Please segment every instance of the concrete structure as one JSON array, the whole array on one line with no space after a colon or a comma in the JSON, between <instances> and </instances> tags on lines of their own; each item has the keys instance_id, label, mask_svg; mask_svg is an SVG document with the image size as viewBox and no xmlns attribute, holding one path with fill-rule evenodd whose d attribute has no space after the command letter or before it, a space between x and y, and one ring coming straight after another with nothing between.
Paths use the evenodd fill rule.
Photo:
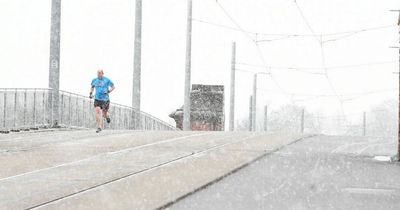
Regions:
<instances>
[{"instance_id":1,"label":"concrete structure","mask_svg":"<svg viewBox=\"0 0 400 210\"><path fill-rule=\"evenodd\" d=\"M224 86L214 85L204 85L194 84L191 91L190 96L191 109L190 116L191 121L190 124L191 130L196 131L223 131L225 126L224 103ZM181 108L170 114L170 117L176 121L177 128L182 129L182 125L183 109Z\"/></svg>"}]
</instances>

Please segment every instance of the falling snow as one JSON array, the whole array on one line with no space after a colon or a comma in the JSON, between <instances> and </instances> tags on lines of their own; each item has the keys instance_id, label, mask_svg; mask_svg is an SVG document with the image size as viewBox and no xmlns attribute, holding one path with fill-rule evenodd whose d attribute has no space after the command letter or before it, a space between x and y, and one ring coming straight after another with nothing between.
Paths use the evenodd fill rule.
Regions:
<instances>
[{"instance_id":1,"label":"falling snow","mask_svg":"<svg viewBox=\"0 0 400 210\"><path fill-rule=\"evenodd\" d=\"M224 209L398 209L400 205L399 130L399 40L400 8L397 0L379 2L371 0L337 1L272 1L124 0L107 1L99 0L40 1L18 0L1 0L0 5L0 209ZM115 85L101 90L105 97L93 96L92 78L101 80L104 73ZM99 99L107 103L110 98L110 109L99 106Z\"/></svg>"}]
</instances>

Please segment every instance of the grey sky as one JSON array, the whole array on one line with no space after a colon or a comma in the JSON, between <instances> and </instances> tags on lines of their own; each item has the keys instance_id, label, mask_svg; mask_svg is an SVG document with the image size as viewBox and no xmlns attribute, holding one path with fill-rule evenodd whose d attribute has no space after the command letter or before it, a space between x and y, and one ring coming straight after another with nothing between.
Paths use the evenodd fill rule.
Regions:
<instances>
[{"instance_id":1,"label":"grey sky","mask_svg":"<svg viewBox=\"0 0 400 210\"><path fill-rule=\"evenodd\" d=\"M117 88L111 97L114 102L131 105L131 93L133 61L134 15L134 0L63 0L62 5L61 64L61 89L87 95L89 90L89 85L98 68L103 68L107 76L113 80ZM398 61L397 51L388 47L398 44L397 14L387 11L400 8L400 2L396 0L297 0L298 4L313 30L315 34L325 34L391 25L394 27L355 34L344 39L323 44L326 66L336 66L393 61ZM171 111L183 104L183 85L185 58L186 0L143 0L142 106L143 110L171 123L167 116ZM51 0L0 0L0 53L1 73L0 82L2 87L47 87L49 46L50 16ZM237 62L263 65L254 43L240 32L194 21L193 26L193 42L192 83L215 84L223 84L229 94L230 52L232 40L237 42ZM261 33L280 34L308 34L312 33L301 16L293 0L288 0L238 0L234 1L219 0L220 3L241 26L245 30ZM389 90L361 98L347 97L344 107L346 113L360 112L383 100L397 97L397 76L391 72L398 71L398 63L393 62L385 64L329 70L329 76L338 94L360 93L378 90ZM314 36L259 43L263 58L269 66L282 67L323 67L320 46ZM271 69L275 79L287 93L297 93L330 95L334 94L325 76L308 74L282 69ZM194 0L194 18L214 23L235 27L214 0ZM290 102L291 96L283 95L281 91L268 76L259 75L259 86L258 107L268 103L274 108ZM237 72L237 120L247 116L248 97L251 93L253 75L245 72ZM305 106L311 111L337 112L340 108L337 97L325 97L314 100L296 103ZM248 66L238 65L238 68L253 71L266 71L266 69ZM271 39L280 37L258 36L258 39ZM294 100L308 98L311 96L294 96ZM341 35L328 37L327 39L341 37ZM324 69L315 69L317 73Z\"/></svg>"}]
</instances>

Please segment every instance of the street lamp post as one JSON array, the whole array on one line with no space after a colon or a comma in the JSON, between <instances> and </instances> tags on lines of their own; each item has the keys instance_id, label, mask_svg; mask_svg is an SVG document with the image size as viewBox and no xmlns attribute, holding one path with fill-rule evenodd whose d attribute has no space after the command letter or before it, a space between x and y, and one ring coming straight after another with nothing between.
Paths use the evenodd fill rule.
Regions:
<instances>
[{"instance_id":1,"label":"street lamp post","mask_svg":"<svg viewBox=\"0 0 400 210\"><path fill-rule=\"evenodd\" d=\"M59 114L59 97L60 75L60 43L61 21L61 0L52 0L51 15L51 23L50 46L50 50L49 73L49 88L51 89L49 93L49 103L48 105L51 110L50 112L51 114L49 119L53 119L53 126L57 126L58 122Z\"/></svg>"},{"instance_id":2,"label":"street lamp post","mask_svg":"<svg viewBox=\"0 0 400 210\"><path fill-rule=\"evenodd\" d=\"M268 107L267 104L264 108L264 132L268 132Z\"/></svg>"},{"instance_id":3,"label":"street lamp post","mask_svg":"<svg viewBox=\"0 0 400 210\"><path fill-rule=\"evenodd\" d=\"M236 71L235 73L236 55L236 44L234 41L232 44L231 70L230 93L230 100L229 127L229 131L234 131L235 125L234 127L235 108L235 79Z\"/></svg>"},{"instance_id":4,"label":"street lamp post","mask_svg":"<svg viewBox=\"0 0 400 210\"><path fill-rule=\"evenodd\" d=\"M399 75L399 119L398 136L398 159L400 162L400 73ZM397 11L399 14L398 20L399 32L399 45L400 43L400 10L397 10ZM400 70L400 45L399 47L399 72Z\"/></svg>"},{"instance_id":5,"label":"street lamp post","mask_svg":"<svg viewBox=\"0 0 400 210\"><path fill-rule=\"evenodd\" d=\"M253 108L253 97L251 94L249 101L249 131L252 131L253 127L252 123L253 123L252 117L253 111L252 112Z\"/></svg>"},{"instance_id":6,"label":"street lamp post","mask_svg":"<svg viewBox=\"0 0 400 210\"><path fill-rule=\"evenodd\" d=\"M257 101L257 73L254 74L253 89L253 98L252 107L253 105L252 112L252 130L253 132L256 131L256 113L257 105L256 107Z\"/></svg>"},{"instance_id":7,"label":"street lamp post","mask_svg":"<svg viewBox=\"0 0 400 210\"><path fill-rule=\"evenodd\" d=\"M186 47L186 56L185 75L184 96L183 120L183 131L187 131L191 130L190 122L191 106L190 96L191 84L191 52L192 30L192 0L188 0L187 19L187 26Z\"/></svg>"},{"instance_id":8,"label":"street lamp post","mask_svg":"<svg viewBox=\"0 0 400 210\"><path fill-rule=\"evenodd\" d=\"M256 131L256 118L257 112L256 114L257 106L257 83L258 75L262 74L269 75L269 73L265 72L258 72L254 74L253 89L253 99L252 119L252 127L251 131Z\"/></svg>"},{"instance_id":9,"label":"street lamp post","mask_svg":"<svg viewBox=\"0 0 400 210\"><path fill-rule=\"evenodd\" d=\"M141 106L141 61L142 33L142 0L136 0L135 11L135 31L134 52L134 65L133 80L132 103L132 107L138 110L141 110L140 104Z\"/></svg>"},{"instance_id":10,"label":"street lamp post","mask_svg":"<svg viewBox=\"0 0 400 210\"><path fill-rule=\"evenodd\" d=\"M398 80L399 86L399 105L398 122L398 148L397 157L400 162L400 73L399 75L399 82ZM400 10L390 10L391 12L395 12L399 13L397 25L399 26L399 45L400 43ZM400 46L396 47L399 49L399 72L400 70Z\"/></svg>"}]
</instances>

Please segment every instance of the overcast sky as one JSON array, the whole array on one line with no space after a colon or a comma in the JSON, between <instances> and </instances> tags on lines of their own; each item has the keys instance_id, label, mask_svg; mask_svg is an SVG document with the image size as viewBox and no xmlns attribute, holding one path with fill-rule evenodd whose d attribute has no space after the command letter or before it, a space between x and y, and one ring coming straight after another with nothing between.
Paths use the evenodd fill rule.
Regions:
<instances>
[{"instance_id":1,"label":"overcast sky","mask_svg":"<svg viewBox=\"0 0 400 210\"><path fill-rule=\"evenodd\" d=\"M392 73L398 71L398 52L389 46L398 46L397 14L387 10L400 8L400 0L297 0L297 4L292 0L218 0L223 7L244 30L264 34L300 34L317 36L302 36L268 42L258 42L260 53L249 36L237 31L197 21L193 21L192 83L226 85L226 114L228 114L231 43L237 41L237 62L258 65L266 65L274 67L314 67L306 70L325 74L321 50L319 35L381 27L385 28L352 34L348 33L321 37L325 40L340 39L322 44L326 67L381 63L377 65L366 65L348 68L328 69L328 77L321 74L312 74L279 68L268 69L253 66L237 65L238 69L250 71L272 71L272 76L259 75L258 110L268 103L273 110L284 104L295 102L312 112L337 113L341 108L337 97L324 97L312 100L300 101L312 97L300 95L326 95L363 93L377 90L381 92L361 97L344 96L343 108L346 114L363 111L384 100L398 97L397 75ZM61 54L61 89L82 94L88 95L91 80L96 76L96 69L104 68L106 76L113 80L117 88L111 97L113 101L127 105L131 104L134 40L134 0L63 0L62 5ZM184 71L187 0L143 0L142 99L142 110L170 122L168 114L183 104ZM0 0L0 81L1 87L48 87L48 67L51 0ZM194 19L237 28L214 0L193 0ZM237 120L248 116L248 98L252 90L252 73L237 71ZM277 39L284 37L259 35L256 40Z\"/></svg>"}]
</instances>

